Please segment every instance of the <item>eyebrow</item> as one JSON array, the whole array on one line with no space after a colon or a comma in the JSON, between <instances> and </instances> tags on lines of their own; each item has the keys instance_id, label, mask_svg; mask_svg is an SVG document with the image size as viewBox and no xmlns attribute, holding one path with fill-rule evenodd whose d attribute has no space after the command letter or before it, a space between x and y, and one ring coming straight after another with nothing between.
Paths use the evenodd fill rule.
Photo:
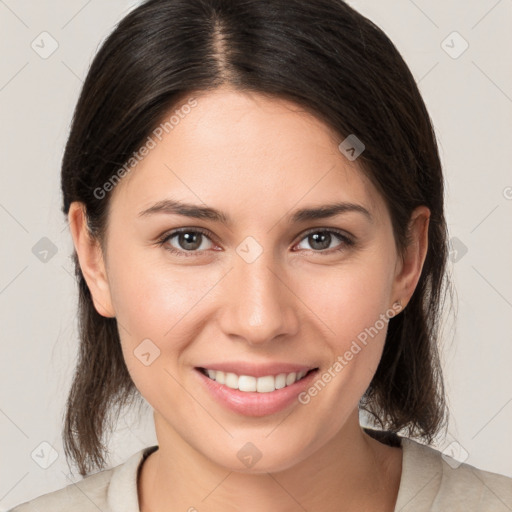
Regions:
<instances>
[{"instance_id":1,"label":"eyebrow","mask_svg":"<svg viewBox=\"0 0 512 512\"><path fill-rule=\"evenodd\" d=\"M192 218L205 219L231 226L232 222L228 215L214 208L192 204L170 199L166 199L156 203L143 211L139 212L139 217L149 216L155 214L175 214ZM306 221L330 218L348 212L354 212L363 214L369 221L373 223L373 217L369 211L361 205L348 202L337 202L316 207L304 208L296 210L292 216L288 215L288 223L298 223Z\"/></svg>"}]
</instances>

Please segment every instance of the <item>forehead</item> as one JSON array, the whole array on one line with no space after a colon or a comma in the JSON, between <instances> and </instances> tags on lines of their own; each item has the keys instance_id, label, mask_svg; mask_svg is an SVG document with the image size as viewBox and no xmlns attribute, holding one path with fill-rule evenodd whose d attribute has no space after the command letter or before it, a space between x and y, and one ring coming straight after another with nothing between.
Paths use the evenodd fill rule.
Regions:
<instances>
[{"instance_id":1,"label":"forehead","mask_svg":"<svg viewBox=\"0 0 512 512\"><path fill-rule=\"evenodd\" d=\"M196 102L195 107L179 109L187 103L187 97L162 118L164 123L173 117L173 124L159 131L159 139L153 135L152 148L115 187L112 199L116 206L142 208L167 197L205 203L211 206L229 203L232 208L248 211L263 210L278 205L285 209L299 203L312 203L319 200L360 202L376 213L384 207L378 193L359 168L356 162L349 161L338 149L341 138L325 124L296 104L279 98L222 88L211 92L192 95Z\"/></svg>"}]
</instances>

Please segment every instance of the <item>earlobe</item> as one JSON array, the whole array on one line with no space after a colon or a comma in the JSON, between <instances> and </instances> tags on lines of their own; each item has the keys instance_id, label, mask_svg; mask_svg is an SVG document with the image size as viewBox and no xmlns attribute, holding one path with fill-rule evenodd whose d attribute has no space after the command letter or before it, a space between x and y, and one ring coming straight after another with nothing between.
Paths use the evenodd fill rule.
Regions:
<instances>
[{"instance_id":1,"label":"earlobe","mask_svg":"<svg viewBox=\"0 0 512 512\"><path fill-rule=\"evenodd\" d=\"M428 246L428 231L430 216L430 210L425 206L419 206L412 212L409 224L408 233L409 244L404 250L403 256L400 262L400 268L395 278L393 296L400 300L403 308L405 308L414 292L420 278L427 252Z\"/></svg>"},{"instance_id":2,"label":"earlobe","mask_svg":"<svg viewBox=\"0 0 512 512\"><path fill-rule=\"evenodd\" d=\"M93 298L94 306L97 312L104 317L115 317L115 312L112 303L109 284L107 278L106 267L101 247L99 241L92 236L86 221L85 207L83 203L73 202L70 206L68 214L68 219L71 233L82 273Z\"/></svg>"}]
</instances>

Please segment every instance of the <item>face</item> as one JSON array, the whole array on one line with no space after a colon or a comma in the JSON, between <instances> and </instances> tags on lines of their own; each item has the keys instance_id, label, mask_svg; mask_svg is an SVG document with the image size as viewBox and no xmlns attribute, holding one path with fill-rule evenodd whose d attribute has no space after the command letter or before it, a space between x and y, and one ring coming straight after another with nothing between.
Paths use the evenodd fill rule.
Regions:
<instances>
[{"instance_id":1,"label":"face","mask_svg":"<svg viewBox=\"0 0 512 512\"><path fill-rule=\"evenodd\" d=\"M325 125L290 102L258 95L221 89L196 96L197 104L118 185L111 196L104 257L105 281L102 286L90 281L97 309L117 317L124 357L135 386L154 409L158 435L180 440L209 459L231 470L272 471L292 467L326 444L344 427L374 375L383 349L388 320L398 311L393 305L397 299L406 300L402 261L396 250L390 218L382 198L357 167L338 150L339 139ZM253 470L240 463L245 451L264 454ZM326 215L327 209L334 204L342 206Z\"/></svg>"}]
</instances>

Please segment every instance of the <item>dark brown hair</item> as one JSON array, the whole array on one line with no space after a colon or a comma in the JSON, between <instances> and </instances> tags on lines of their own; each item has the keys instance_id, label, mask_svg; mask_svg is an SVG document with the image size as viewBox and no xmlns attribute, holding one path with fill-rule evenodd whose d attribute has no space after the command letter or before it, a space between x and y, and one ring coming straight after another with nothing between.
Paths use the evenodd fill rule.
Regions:
<instances>
[{"instance_id":1,"label":"dark brown hair","mask_svg":"<svg viewBox=\"0 0 512 512\"><path fill-rule=\"evenodd\" d=\"M353 133L365 144L365 150L356 162L383 196L391 217L397 247L402 251L407 244L407 225L414 207L425 205L431 210L428 251L419 283L405 310L390 320L382 359L360 405L382 428L431 441L447 419L444 390L438 351L439 322L446 289L447 230L444 216L442 171L435 136L427 110L411 73L396 48L379 28L340 0L148 0L126 16L104 42L93 60L77 104L62 164L63 213L67 214L73 200L85 204L89 229L101 244L104 239L110 194L97 194L143 143L165 115L193 93L203 93L225 84L241 91L252 91L293 101L331 127L341 140ZM106 448L103 441L106 430L112 430L123 406L142 400L130 377L123 358L116 319L102 317L96 311L75 254L74 258L79 288L79 357L67 403L63 432L66 457L75 462L82 476L104 467Z\"/></svg>"}]
</instances>

